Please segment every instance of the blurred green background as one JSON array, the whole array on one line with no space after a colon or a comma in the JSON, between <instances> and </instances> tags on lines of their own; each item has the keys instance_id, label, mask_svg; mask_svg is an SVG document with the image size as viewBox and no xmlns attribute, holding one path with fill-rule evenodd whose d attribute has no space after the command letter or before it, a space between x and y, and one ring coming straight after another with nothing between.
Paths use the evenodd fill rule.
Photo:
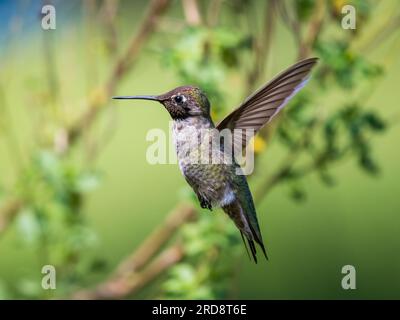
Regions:
<instances>
[{"instance_id":1,"label":"blurred green background","mask_svg":"<svg viewBox=\"0 0 400 320\"><path fill-rule=\"evenodd\" d=\"M23 198L23 203L0 235L0 298L37 298L66 297L83 288L91 288L104 281L121 261L132 253L179 202L193 202L177 164L149 165L145 156L150 142L146 141L146 133L153 128L169 129L169 114L162 108L149 102L134 103L109 101L112 94L158 94L189 81L202 85L206 82L219 119L238 104L248 93L246 73L251 67L248 59L253 59L251 30L264 42L266 35L263 25L266 1L197 1L203 21L191 20L190 5L197 2L188 0L189 12L182 1L171 1L162 13L153 35L147 39L111 93L102 87L116 63L123 56L150 9L158 1L107 1L112 11L106 11L106 1L53 1L57 14L57 30L44 31L40 24L41 1L4 1L0 2L1 31L0 58L0 165L1 181L0 204L7 205L7 201ZM185 298L312 299L400 298L400 228L398 185L400 177L398 86L400 75L399 7L396 1L375 2L353 1L358 13L356 31L340 29L341 12L333 12L343 4L339 1L326 1L323 16L325 27L307 54L321 57L320 69L306 88L310 113L328 116L344 105L359 102L362 109L376 112L385 124L385 130L366 136L368 147L380 170L361 170L356 156L350 155L328 165L336 184L327 187L317 172L312 172L298 182L282 181L257 204L258 218L270 258L255 265L248 259L236 232L231 245L222 245L225 257L212 263L223 265L229 275L224 290L213 290L220 280L220 276L208 274L192 285L201 287L207 294L188 294L195 289L165 284L174 274L167 271L140 291L123 296L130 298L178 297ZM273 37L264 62L265 70L253 83L254 88L299 59L296 38L275 9ZM232 57L233 66L219 66L202 74L189 61L196 58L196 29L216 32L219 27L224 29L217 41L225 41L238 53ZM267 176L273 174L290 151L276 134L266 134L263 138L250 188L254 191ZM88 107L101 110L95 122L83 128L78 144L57 153L57 143ZM359 64L342 65L331 57L353 54L352 62L359 57L380 68L379 75L369 78L368 71L346 83L353 75L349 70ZM49 292L40 289L41 269L45 263L64 266L57 279L57 290ZM315 1L299 1L310 18L301 19L301 10L288 0L285 9L298 18L306 34L316 6ZM357 273L357 290L341 289L341 267L348 264L355 266ZM188 274L182 281L190 282L202 258L185 261L184 267L175 272ZM39 184L43 167L56 177L61 165L66 179L60 182ZM230 223L220 211L209 212L199 210L209 223ZM327 54L321 43L348 42L348 47ZM204 20L211 19L214 3L220 5L218 22L207 26ZM68 196L52 205L53 190L64 190ZM324 139L323 131L315 131L316 145ZM223 61L211 53L207 65ZM249 48L230 45L250 41ZM75 189L67 192L66 182L70 181ZM284 126L285 116L278 121Z\"/></svg>"}]
</instances>

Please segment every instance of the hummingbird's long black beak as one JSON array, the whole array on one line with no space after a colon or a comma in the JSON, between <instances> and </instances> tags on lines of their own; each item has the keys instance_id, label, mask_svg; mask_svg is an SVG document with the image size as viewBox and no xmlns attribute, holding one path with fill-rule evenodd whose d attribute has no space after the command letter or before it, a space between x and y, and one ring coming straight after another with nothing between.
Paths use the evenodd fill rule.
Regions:
<instances>
[{"instance_id":1,"label":"hummingbird's long black beak","mask_svg":"<svg viewBox=\"0 0 400 320\"><path fill-rule=\"evenodd\" d=\"M147 95L139 95L137 96L115 96L111 98L114 99L132 99L145 100L160 101L157 96Z\"/></svg>"}]
</instances>

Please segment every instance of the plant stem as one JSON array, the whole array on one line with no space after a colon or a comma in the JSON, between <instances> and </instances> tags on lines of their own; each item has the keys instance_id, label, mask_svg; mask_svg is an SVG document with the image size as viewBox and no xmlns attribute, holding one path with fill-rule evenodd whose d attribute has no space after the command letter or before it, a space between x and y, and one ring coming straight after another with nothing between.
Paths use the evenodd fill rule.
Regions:
<instances>
[{"instance_id":1,"label":"plant stem","mask_svg":"<svg viewBox=\"0 0 400 320\"><path fill-rule=\"evenodd\" d=\"M196 218L196 210L190 205L178 205L167 217L163 224L150 234L134 252L120 263L112 274L110 278L99 284L93 289L87 289L79 291L73 294L71 298L78 299L112 299L119 298L136 293L141 288L149 283L166 270L181 260L184 255L183 246L179 243L175 244L162 252L155 258L151 260L163 246L169 242L177 233L181 226L187 222Z\"/></svg>"}]
</instances>

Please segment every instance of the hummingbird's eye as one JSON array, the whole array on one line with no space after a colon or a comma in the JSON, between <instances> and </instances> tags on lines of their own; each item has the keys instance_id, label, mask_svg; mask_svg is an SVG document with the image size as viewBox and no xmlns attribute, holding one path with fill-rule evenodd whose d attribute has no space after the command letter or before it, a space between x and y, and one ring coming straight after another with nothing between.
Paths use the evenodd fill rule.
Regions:
<instances>
[{"instance_id":1,"label":"hummingbird's eye","mask_svg":"<svg viewBox=\"0 0 400 320\"><path fill-rule=\"evenodd\" d=\"M178 95L174 97L174 101L179 104L183 102L184 101L184 97L182 95Z\"/></svg>"}]
</instances>

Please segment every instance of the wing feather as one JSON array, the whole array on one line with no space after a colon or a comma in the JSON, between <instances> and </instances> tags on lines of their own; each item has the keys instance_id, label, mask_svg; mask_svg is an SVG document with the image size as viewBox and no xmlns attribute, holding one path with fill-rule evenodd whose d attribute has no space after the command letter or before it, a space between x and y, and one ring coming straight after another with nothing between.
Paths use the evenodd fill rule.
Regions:
<instances>
[{"instance_id":1,"label":"wing feather","mask_svg":"<svg viewBox=\"0 0 400 320\"><path fill-rule=\"evenodd\" d=\"M278 75L265 85L248 97L244 102L217 125L217 129L220 131L227 128L231 130L240 129L244 130L249 129L254 130L254 134L256 133L276 115L284 106L305 84L308 79L311 70L317 62L318 58L311 58L300 61ZM235 138L234 144L240 143L241 148L245 147L248 140L244 134L240 139Z\"/></svg>"}]
</instances>

